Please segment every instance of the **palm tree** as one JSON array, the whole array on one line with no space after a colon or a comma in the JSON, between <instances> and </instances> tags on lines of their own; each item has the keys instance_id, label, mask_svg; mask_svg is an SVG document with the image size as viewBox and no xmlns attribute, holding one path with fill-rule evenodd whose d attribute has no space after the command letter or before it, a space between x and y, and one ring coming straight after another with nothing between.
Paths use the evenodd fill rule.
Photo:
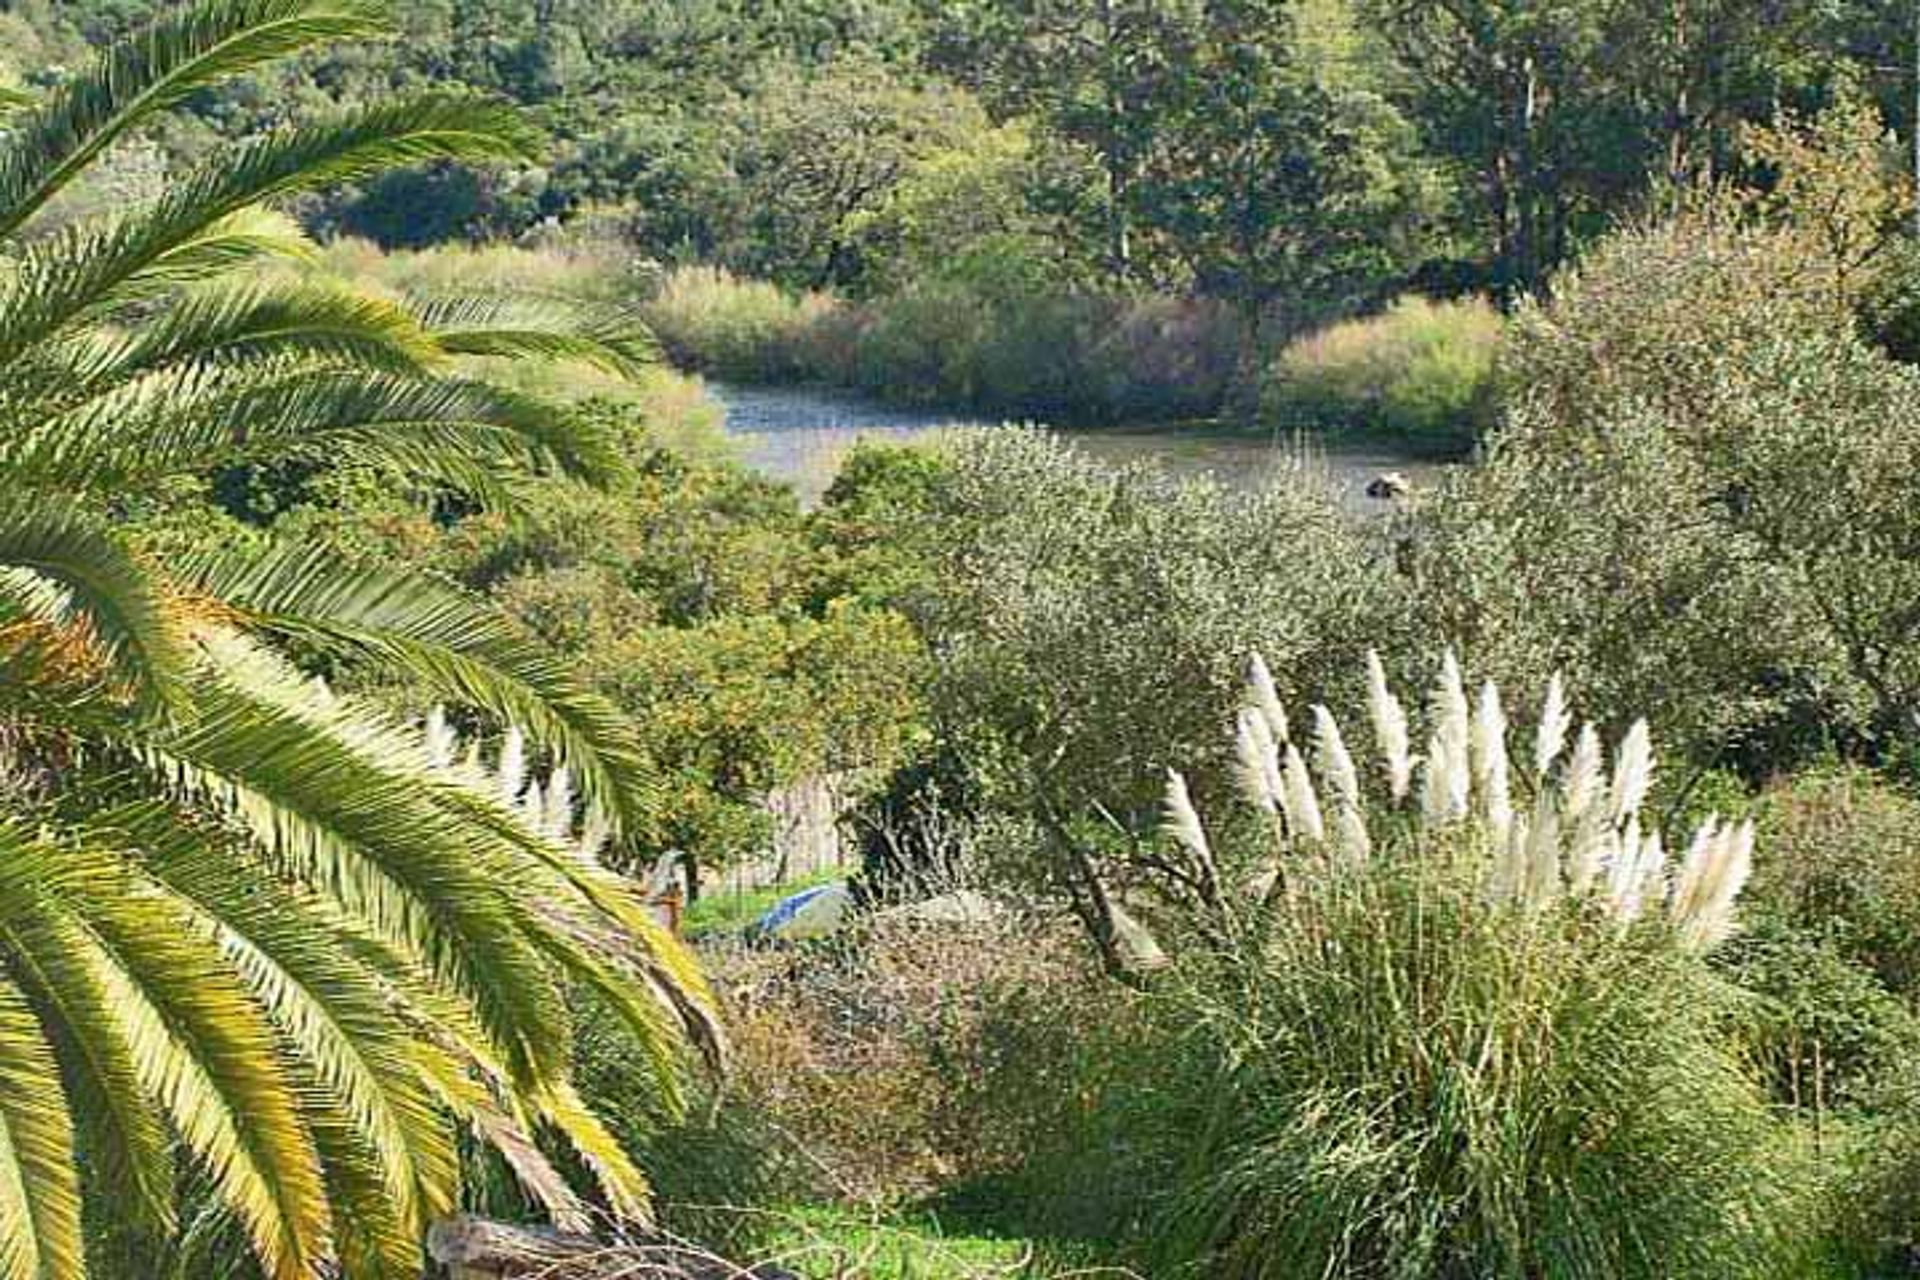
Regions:
<instances>
[{"instance_id":1,"label":"palm tree","mask_svg":"<svg viewBox=\"0 0 1920 1280\"><path fill-rule=\"evenodd\" d=\"M397 303L266 267L312 250L275 201L402 163L512 159L523 141L512 117L473 99L425 96L280 129L217 153L150 204L51 229L39 214L117 140L201 88L319 41L379 35L385 15L371 0L203 0L178 7L37 103L8 105L0 145L0 789L9 802L0 819L0 1280L64 1280L87 1273L83 1206L159 1239L175 1239L184 1182L205 1188L270 1277L418 1275L423 1226L458 1202L461 1134L493 1146L562 1220L586 1212L532 1138L552 1134L593 1177L604 1209L631 1218L646 1213L646 1181L570 1084L567 991L586 991L621 1014L671 1092L686 1043L718 1052L707 995L691 962L572 831L576 788L593 827L616 832L645 800L635 739L614 711L482 605L439 582L297 546L156 561L121 518L125 497L209 468L296 456L394 466L492 501L512 501L515 476L556 471L595 481L620 465L608 440L566 410L461 376L463 355L581 360L626 371L643 351L623 322L508 299ZM450 763L438 736L316 683L290 661L288 645L392 672L513 732L558 776L537 823L517 803L521 770Z\"/></svg>"}]
</instances>

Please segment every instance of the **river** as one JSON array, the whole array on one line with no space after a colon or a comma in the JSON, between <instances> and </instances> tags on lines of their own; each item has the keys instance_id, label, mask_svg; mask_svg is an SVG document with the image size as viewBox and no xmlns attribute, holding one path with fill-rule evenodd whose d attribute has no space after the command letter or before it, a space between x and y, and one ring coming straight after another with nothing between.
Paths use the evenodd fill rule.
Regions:
<instances>
[{"instance_id":1,"label":"river","mask_svg":"<svg viewBox=\"0 0 1920 1280\"><path fill-rule=\"evenodd\" d=\"M988 425L982 420L954 414L898 408L831 391L812 388L740 386L709 381L706 389L726 410L728 435L737 441L743 461L761 472L794 485L806 502L815 502L831 481L841 458L857 439L868 438L903 440L958 426ZM1380 445L1352 445L1186 428L1128 427L1062 433L1093 456L1116 462L1152 460L1177 473L1209 475L1227 484L1252 486L1305 458L1356 507L1366 505L1363 488L1383 471L1398 471L1417 482L1435 471L1435 464Z\"/></svg>"}]
</instances>

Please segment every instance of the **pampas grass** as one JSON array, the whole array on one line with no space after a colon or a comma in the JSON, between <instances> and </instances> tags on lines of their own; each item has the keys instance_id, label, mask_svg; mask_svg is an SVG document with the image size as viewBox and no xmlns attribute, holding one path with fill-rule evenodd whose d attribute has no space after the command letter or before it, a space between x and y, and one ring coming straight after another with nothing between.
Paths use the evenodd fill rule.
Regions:
<instances>
[{"instance_id":1,"label":"pampas grass","mask_svg":"<svg viewBox=\"0 0 1920 1280\"><path fill-rule=\"evenodd\" d=\"M1805 1201L1796 1151L1724 1030L1736 997L1700 955L1731 935L1752 855L1753 827L1708 819L1670 881L1665 839L1644 810L1656 763L1648 725L1636 722L1609 755L1592 725L1578 731L1561 681L1551 682L1514 767L1515 728L1499 689L1487 683L1471 701L1459 662L1448 654L1429 698L1418 811L1406 807L1408 724L1377 656L1368 656L1368 705L1381 769L1363 768L1331 708L1312 707L1312 760L1273 733L1263 663L1253 662L1236 729L1248 802L1284 823L1215 823L1210 842L1184 776L1169 774L1167 830L1181 850L1211 866L1217 842L1257 831L1285 892L1231 907L1230 928L1198 931L1208 942L1161 976L1170 1056L1210 1045L1219 1065L1164 1110L1190 1117L1167 1186L1143 1251L1144 1272L1261 1280L1284 1276L1527 1277L1533 1280L1752 1280L1783 1272L1784 1233Z\"/></svg>"},{"instance_id":2,"label":"pampas grass","mask_svg":"<svg viewBox=\"0 0 1920 1280\"><path fill-rule=\"evenodd\" d=\"M1525 817L1514 810L1509 720L1498 688L1489 681L1471 703L1459 662L1448 652L1428 701L1433 724L1422 772L1420 826L1431 835L1458 827L1449 847L1473 851L1488 900L1544 908L1565 900L1627 924L1659 913L1685 945L1696 950L1712 948L1735 931L1735 902L1750 872L1754 829L1708 819L1695 835L1678 879L1669 884L1662 832L1647 828L1642 811L1655 773L1651 731L1645 720L1635 721L1614 752L1614 769L1608 773L1599 733L1584 725L1563 765L1559 764L1573 719L1561 680L1550 682L1533 737L1534 805ZM1358 864L1380 843L1369 827L1366 788L1334 713L1323 705L1313 707L1315 752L1326 802L1300 748L1286 738L1288 721L1267 664L1256 654L1249 660L1246 697L1236 720L1235 743L1242 794L1274 824L1282 872L1286 856L1338 849ZM1404 798L1411 774L1406 716L1376 654L1368 654L1368 707L1387 789L1376 809L1390 813ZM1184 778L1176 772L1168 788L1169 831L1191 857L1213 861Z\"/></svg>"}]
</instances>

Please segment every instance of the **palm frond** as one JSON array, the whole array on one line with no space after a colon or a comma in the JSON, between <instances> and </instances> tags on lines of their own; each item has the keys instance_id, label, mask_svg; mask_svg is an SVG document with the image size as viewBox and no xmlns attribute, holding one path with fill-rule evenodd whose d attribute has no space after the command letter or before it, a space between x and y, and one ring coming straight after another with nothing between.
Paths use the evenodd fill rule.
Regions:
<instances>
[{"instance_id":1,"label":"palm frond","mask_svg":"<svg viewBox=\"0 0 1920 1280\"><path fill-rule=\"evenodd\" d=\"M114 685L131 693L135 705L145 712L178 705L178 678L185 661L180 637L153 579L105 525L76 508L15 502L0 503L0 564L35 575L38 584L15 574L0 578L0 590L41 613L52 600L46 584L56 584L65 597L64 621L84 625L115 678Z\"/></svg>"},{"instance_id":2,"label":"palm frond","mask_svg":"<svg viewBox=\"0 0 1920 1280\"><path fill-rule=\"evenodd\" d=\"M442 697L480 708L504 723L524 727L580 780L585 797L625 822L635 820L658 803L645 781L647 770L632 728L608 701L587 689L572 671L517 631L499 611L458 589L416 573L380 566L347 564L325 547L283 547L252 557L212 554L176 566L177 582L221 601L255 629L363 656L406 675Z\"/></svg>"},{"instance_id":3,"label":"palm frond","mask_svg":"<svg viewBox=\"0 0 1920 1280\"><path fill-rule=\"evenodd\" d=\"M177 105L192 93L319 42L377 35L386 28L386 6L374 0L200 0L165 12L145 31L106 50L94 65L13 120L0 150L0 237L11 235L110 145L151 116Z\"/></svg>"},{"instance_id":4,"label":"palm frond","mask_svg":"<svg viewBox=\"0 0 1920 1280\"><path fill-rule=\"evenodd\" d=\"M180 284L187 264L203 277L228 253L249 251L247 242L219 232L251 208L308 189L362 178L394 167L437 160L487 162L520 157L525 126L507 109L462 96L431 95L352 110L328 122L288 126L215 154L149 207L100 222L80 224L27 246L0 296L0 364L10 363L35 344L58 335L78 320L97 317L132 303L152 300ZM209 260L208 240L222 251Z\"/></svg>"},{"instance_id":5,"label":"palm frond","mask_svg":"<svg viewBox=\"0 0 1920 1280\"><path fill-rule=\"evenodd\" d=\"M293 456L394 467L417 478L441 482L499 505L513 505L510 478L552 469L585 479L617 473L621 463L606 432L578 415L484 383L386 373L359 368L300 368L270 376L251 371L232 377L218 369L194 367L155 374L102 394L68 412L54 416L0 452L0 469L22 484L107 493L250 460Z\"/></svg>"},{"instance_id":6,"label":"palm frond","mask_svg":"<svg viewBox=\"0 0 1920 1280\"><path fill-rule=\"evenodd\" d=\"M452 354L580 363L621 378L636 379L660 357L657 344L638 317L625 308L587 306L568 299L527 298L508 295L482 298L436 298L420 303L420 316L443 350Z\"/></svg>"},{"instance_id":7,"label":"palm frond","mask_svg":"<svg viewBox=\"0 0 1920 1280\"><path fill-rule=\"evenodd\" d=\"M177 304L141 325L90 344L74 371L90 392L164 371L205 366L228 368L242 364L273 364L295 359L321 359L395 373L422 372L443 358L419 322L405 308L374 295L320 279L231 282L221 280L186 293Z\"/></svg>"},{"instance_id":8,"label":"palm frond","mask_svg":"<svg viewBox=\"0 0 1920 1280\"><path fill-rule=\"evenodd\" d=\"M15 1280L83 1280L85 1267L73 1125L58 1067L39 1022L24 993L12 982L0 977L0 1276Z\"/></svg>"}]
</instances>

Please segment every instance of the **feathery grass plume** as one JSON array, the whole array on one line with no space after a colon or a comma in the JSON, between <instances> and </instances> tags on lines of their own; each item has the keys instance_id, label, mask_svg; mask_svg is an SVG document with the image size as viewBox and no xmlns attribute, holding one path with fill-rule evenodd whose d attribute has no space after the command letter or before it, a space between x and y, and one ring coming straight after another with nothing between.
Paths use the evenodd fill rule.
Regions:
<instances>
[{"instance_id":1,"label":"feathery grass plume","mask_svg":"<svg viewBox=\"0 0 1920 1280\"><path fill-rule=\"evenodd\" d=\"M1251 804L1277 819L1284 811L1283 787L1280 777L1277 746L1267 721L1254 707L1243 707L1238 714L1236 724L1236 754L1239 780L1244 794Z\"/></svg>"},{"instance_id":2,"label":"feathery grass plume","mask_svg":"<svg viewBox=\"0 0 1920 1280\"><path fill-rule=\"evenodd\" d=\"M1617 841L1612 856L1602 868L1605 880L1604 889L1607 901L1615 910L1632 894L1639 879L1639 860L1642 850L1642 833L1638 814L1629 817L1626 822L1617 832Z\"/></svg>"},{"instance_id":3,"label":"feathery grass plume","mask_svg":"<svg viewBox=\"0 0 1920 1280\"><path fill-rule=\"evenodd\" d=\"M1375 737L1388 777L1390 794L1395 803L1406 800L1411 790L1413 767L1408 719L1404 707L1388 686L1384 666L1376 650L1369 650L1367 654L1369 711Z\"/></svg>"},{"instance_id":4,"label":"feathery grass plume","mask_svg":"<svg viewBox=\"0 0 1920 1280\"><path fill-rule=\"evenodd\" d=\"M1617 825L1622 825L1640 809L1651 786L1653 770L1650 730L1646 721L1642 719L1635 722L1618 749L1611 791L1612 820Z\"/></svg>"},{"instance_id":5,"label":"feathery grass plume","mask_svg":"<svg viewBox=\"0 0 1920 1280\"><path fill-rule=\"evenodd\" d=\"M1572 724L1572 717L1567 703L1563 678L1557 671L1551 676L1536 731L1533 763L1536 778L1544 781L1566 747L1567 737Z\"/></svg>"},{"instance_id":6,"label":"feathery grass plume","mask_svg":"<svg viewBox=\"0 0 1920 1280\"><path fill-rule=\"evenodd\" d=\"M1458 662L1449 653L1429 703L1435 720L1421 772L1420 825L1433 830L1463 823L1480 823L1480 833L1455 847L1479 853L1487 899L1545 908L1565 896L1591 898L1609 915L1626 922L1664 906L1677 934L1694 948L1710 947L1732 931L1734 903L1750 871L1752 830L1710 822L1698 833L1678 876L1670 885L1663 836L1647 828L1642 810L1655 767L1650 729L1638 720L1619 746L1619 776L1608 778L1599 733L1586 724L1560 766L1570 723L1563 686L1554 681L1535 735L1533 762L1542 772L1529 815L1512 809L1510 726L1497 685L1484 684L1476 706L1468 702ZM1324 705L1313 706L1315 766L1333 812L1324 812L1314 774L1296 743L1278 744L1254 693L1236 715L1237 771L1250 800L1272 818L1276 849L1295 841L1328 843L1357 862L1371 859L1375 842L1368 826L1361 776L1334 713ZM1369 697L1380 749L1393 779L1406 726L1376 655L1368 655ZM1169 771L1168 830L1196 856L1212 854L1183 776Z\"/></svg>"},{"instance_id":7,"label":"feathery grass plume","mask_svg":"<svg viewBox=\"0 0 1920 1280\"><path fill-rule=\"evenodd\" d=\"M1520 896L1527 881L1533 827L1525 816L1517 816L1508 829L1505 840L1495 849L1495 865L1487 883L1488 900L1496 905L1508 903Z\"/></svg>"},{"instance_id":8,"label":"feathery grass plume","mask_svg":"<svg viewBox=\"0 0 1920 1280\"><path fill-rule=\"evenodd\" d=\"M1531 907L1544 907L1558 900L1563 888L1565 859L1559 839L1552 838L1553 832L1551 826L1542 826L1529 843L1522 899Z\"/></svg>"},{"instance_id":9,"label":"feathery grass plume","mask_svg":"<svg viewBox=\"0 0 1920 1280\"><path fill-rule=\"evenodd\" d=\"M509 726L505 735L496 775L500 797L505 803L512 804L518 801L526 782L526 748L523 734L517 726Z\"/></svg>"},{"instance_id":10,"label":"feathery grass plume","mask_svg":"<svg viewBox=\"0 0 1920 1280\"><path fill-rule=\"evenodd\" d=\"M612 828L604 810L594 804L588 808L577 845L580 854L587 859L597 859L606 849L612 835Z\"/></svg>"},{"instance_id":11,"label":"feathery grass plume","mask_svg":"<svg viewBox=\"0 0 1920 1280\"><path fill-rule=\"evenodd\" d=\"M458 746L458 739L448 721L443 706L436 705L428 712L423 731L423 738L429 763L436 768L450 767L454 762Z\"/></svg>"},{"instance_id":12,"label":"feathery grass plume","mask_svg":"<svg viewBox=\"0 0 1920 1280\"><path fill-rule=\"evenodd\" d=\"M1450 769L1447 775L1450 789L1458 806L1464 807L1465 798L1470 794L1471 761L1472 711L1457 658L1451 649L1444 654L1441 677L1431 695L1431 704L1435 733L1444 744Z\"/></svg>"},{"instance_id":13,"label":"feathery grass plume","mask_svg":"<svg viewBox=\"0 0 1920 1280\"><path fill-rule=\"evenodd\" d=\"M1445 740L1436 732L1429 740L1428 750L1422 762L1421 773L1421 814L1423 822L1431 826L1440 826L1452 821L1457 815L1454 807L1451 780L1454 770L1448 758L1448 750Z\"/></svg>"},{"instance_id":14,"label":"feathery grass plume","mask_svg":"<svg viewBox=\"0 0 1920 1280\"><path fill-rule=\"evenodd\" d=\"M1565 815L1570 819L1577 819L1596 803L1604 786L1602 750L1598 731L1589 723L1582 726L1575 748L1562 782Z\"/></svg>"},{"instance_id":15,"label":"feathery grass plume","mask_svg":"<svg viewBox=\"0 0 1920 1280\"><path fill-rule=\"evenodd\" d=\"M1316 725L1316 752L1321 773L1332 793L1335 808L1334 821L1335 842L1342 852L1355 861L1364 861L1371 852L1371 841L1366 826L1359 774L1336 719L1325 705L1315 705L1313 709Z\"/></svg>"},{"instance_id":16,"label":"feathery grass plume","mask_svg":"<svg viewBox=\"0 0 1920 1280\"><path fill-rule=\"evenodd\" d=\"M1679 871L1667 900L1669 918L1677 927L1697 915L1712 861L1717 857L1722 833L1722 824L1718 815L1709 815L1696 830L1681 863Z\"/></svg>"},{"instance_id":17,"label":"feathery grass plume","mask_svg":"<svg viewBox=\"0 0 1920 1280\"><path fill-rule=\"evenodd\" d=\"M1632 874L1626 881L1624 894L1613 901L1613 912L1621 921L1629 923L1640 918L1649 903L1661 901L1666 893L1666 858L1661 834L1657 830L1648 834L1640 843Z\"/></svg>"},{"instance_id":18,"label":"feathery grass plume","mask_svg":"<svg viewBox=\"0 0 1920 1280\"><path fill-rule=\"evenodd\" d=\"M1269 668L1261 654L1256 650L1250 657L1248 667L1248 688L1250 703L1266 721L1273 738L1278 744L1290 741L1290 725Z\"/></svg>"},{"instance_id":19,"label":"feathery grass plume","mask_svg":"<svg viewBox=\"0 0 1920 1280\"><path fill-rule=\"evenodd\" d=\"M1729 937L1735 927L1734 904L1751 874L1755 827L1749 822L1721 825L1699 849L1697 871L1691 853L1688 870L1694 872L1684 900L1677 895L1671 912L1684 940L1697 949L1709 949Z\"/></svg>"},{"instance_id":20,"label":"feathery grass plume","mask_svg":"<svg viewBox=\"0 0 1920 1280\"><path fill-rule=\"evenodd\" d=\"M1213 867L1212 853L1202 822L1193 804L1186 779L1179 771L1169 768L1167 772L1167 782L1165 791L1163 830L1191 856L1205 867Z\"/></svg>"},{"instance_id":21,"label":"feathery grass plume","mask_svg":"<svg viewBox=\"0 0 1920 1280\"><path fill-rule=\"evenodd\" d=\"M571 831L573 823L573 793L571 771L562 764L549 777L541 828L556 839L565 839Z\"/></svg>"},{"instance_id":22,"label":"feathery grass plume","mask_svg":"<svg viewBox=\"0 0 1920 1280\"><path fill-rule=\"evenodd\" d=\"M1326 834L1322 810L1305 760L1296 746L1290 742L1285 748L1283 797L1290 828L1296 837L1304 838L1317 844L1325 842Z\"/></svg>"},{"instance_id":23,"label":"feathery grass plume","mask_svg":"<svg viewBox=\"0 0 1920 1280\"><path fill-rule=\"evenodd\" d=\"M1473 779L1481 791L1483 808L1497 841L1502 843L1513 819L1506 737L1508 726L1498 689L1492 681L1487 681L1482 688L1472 728L1472 751Z\"/></svg>"},{"instance_id":24,"label":"feathery grass plume","mask_svg":"<svg viewBox=\"0 0 1920 1280\"><path fill-rule=\"evenodd\" d=\"M1569 840L1567 855L1570 889L1577 895L1583 895L1590 890L1602 870L1606 819L1600 800L1606 789L1602 748L1598 732L1590 722L1582 727L1561 783L1562 813Z\"/></svg>"},{"instance_id":25,"label":"feathery grass plume","mask_svg":"<svg viewBox=\"0 0 1920 1280\"><path fill-rule=\"evenodd\" d=\"M534 778L527 786L519 802L520 812L527 825L537 831L543 829L546 816L546 809L543 789L539 780Z\"/></svg>"}]
</instances>

